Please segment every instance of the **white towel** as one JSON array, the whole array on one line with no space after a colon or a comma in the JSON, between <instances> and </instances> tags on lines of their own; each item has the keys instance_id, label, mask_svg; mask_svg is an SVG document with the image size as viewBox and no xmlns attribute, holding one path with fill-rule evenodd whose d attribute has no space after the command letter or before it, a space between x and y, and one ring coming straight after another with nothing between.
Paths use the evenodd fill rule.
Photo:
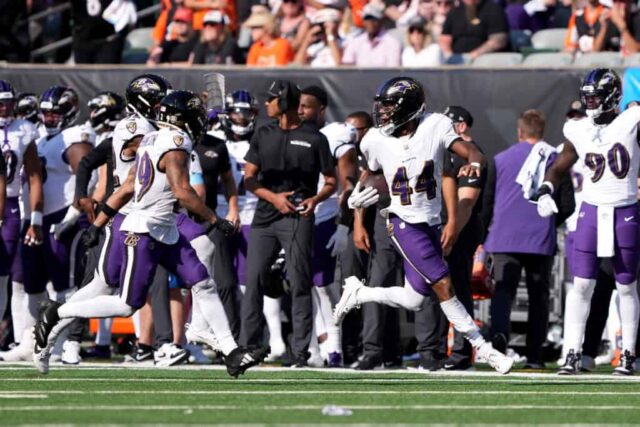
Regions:
<instances>
[{"instance_id":1,"label":"white towel","mask_svg":"<svg viewBox=\"0 0 640 427\"><path fill-rule=\"evenodd\" d=\"M136 24L137 20L137 13L135 4L129 0L113 0L102 13L102 18L112 24L116 32L120 32L128 26L132 26Z\"/></svg>"},{"instance_id":2,"label":"white towel","mask_svg":"<svg viewBox=\"0 0 640 427\"><path fill-rule=\"evenodd\" d=\"M547 162L550 155L556 152L555 148L544 141L540 141L534 145L531 151L520 170L516 178L516 182L522 186L524 198L529 200L533 197L544 180Z\"/></svg>"},{"instance_id":3,"label":"white towel","mask_svg":"<svg viewBox=\"0 0 640 427\"><path fill-rule=\"evenodd\" d=\"M608 206L597 206L597 257L614 257L614 222L615 208Z\"/></svg>"}]
</instances>

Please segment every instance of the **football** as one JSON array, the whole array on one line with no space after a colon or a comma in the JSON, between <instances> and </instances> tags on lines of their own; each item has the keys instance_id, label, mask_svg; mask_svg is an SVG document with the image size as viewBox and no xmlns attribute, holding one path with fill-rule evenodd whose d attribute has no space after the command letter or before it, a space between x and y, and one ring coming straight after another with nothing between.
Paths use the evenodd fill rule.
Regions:
<instances>
[{"instance_id":1,"label":"football","mask_svg":"<svg viewBox=\"0 0 640 427\"><path fill-rule=\"evenodd\" d=\"M372 187L376 188L380 196L377 206L380 208L385 208L389 206L391 201L389 190L387 183L383 174L376 174L368 176L363 184L365 188L368 187Z\"/></svg>"}]
</instances>

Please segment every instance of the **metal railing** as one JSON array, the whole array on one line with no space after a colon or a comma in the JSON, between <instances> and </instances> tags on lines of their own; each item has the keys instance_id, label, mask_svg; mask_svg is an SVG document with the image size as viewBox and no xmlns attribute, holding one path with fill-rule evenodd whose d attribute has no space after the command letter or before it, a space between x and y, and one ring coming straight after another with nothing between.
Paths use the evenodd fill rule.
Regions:
<instances>
[{"instance_id":1,"label":"metal railing","mask_svg":"<svg viewBox=\"0 0 640 427\"><path fill-rule=\"evenodd\" d=\"M67 37L34 50L29 54L32 60L36 58L70 45L72 42L72 37ZM34 21L42 19L52 14L62 12L70 8L70 3L65 3L35 14L28 17L28 21ZM138 19L144 18L154 14L161 10L161 4L155 4L137 12Z\"/></svg>"}]
</instances>

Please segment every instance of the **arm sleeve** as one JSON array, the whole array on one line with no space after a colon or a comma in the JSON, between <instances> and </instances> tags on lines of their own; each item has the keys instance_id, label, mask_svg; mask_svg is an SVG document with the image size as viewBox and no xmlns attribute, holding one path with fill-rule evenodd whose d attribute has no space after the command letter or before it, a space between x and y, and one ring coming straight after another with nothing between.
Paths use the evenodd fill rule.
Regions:
<instances>
[{"instance_id":1,"label":"arm sleeve","mask_svg":"<svg viewBox=\"0 0 640 427\"><path fill-rule=\"evenodd\" d=\"M78 165L76 173L75 198L76 200L88 197L88 186L92 176L92 172L108 162L112 149L112 139L108 138L99 145L91 150L80 162Z\"/></svg>"},{"instance_id":2,"label":"arm sleeve","mask_svg":"<svg viewBox=\"0 0 640 427\"><path fill-rule=\"evenodd\" d=\"M482 209L480 216L482 222L483 230L485 230L485 236L489 229L489 227L492 221L495 197L497 172L494 159L489 159L487 166L487 176L483 194Z\"/></svg>"},{"instance_id":3,"label":"arm sleeve","mask_svg":"<svg viewBox=\"0 0 640 427\"><path fill-rule=\"evenodd\" d=\"M555 216L555 223L557 227L563 224L568 217L572 215L575 209L575 200L573 184L569 173L564 175L564 176L554 196L554 199L558 208L558 212Z\"/></svg>"}]
</instances>

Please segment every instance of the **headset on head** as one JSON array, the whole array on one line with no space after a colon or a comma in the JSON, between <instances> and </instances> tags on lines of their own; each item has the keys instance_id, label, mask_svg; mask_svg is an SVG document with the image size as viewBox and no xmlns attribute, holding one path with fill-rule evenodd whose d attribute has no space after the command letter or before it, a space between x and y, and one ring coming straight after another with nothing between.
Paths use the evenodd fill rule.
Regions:
<instances>
[{"instance_id":1,"label":"headset on head","mask_svg":"<svg viewBox=\"0 0 640 427\"><path fill-rule=\"evenodd\" d=\"M278 95L278 107L282 113L286 113L291 108L296 108L299 103L301 91L298 86L287 80L275 80L271 86L269 92L275 95L277 89Z\"/></svg>"}]
</instances>

